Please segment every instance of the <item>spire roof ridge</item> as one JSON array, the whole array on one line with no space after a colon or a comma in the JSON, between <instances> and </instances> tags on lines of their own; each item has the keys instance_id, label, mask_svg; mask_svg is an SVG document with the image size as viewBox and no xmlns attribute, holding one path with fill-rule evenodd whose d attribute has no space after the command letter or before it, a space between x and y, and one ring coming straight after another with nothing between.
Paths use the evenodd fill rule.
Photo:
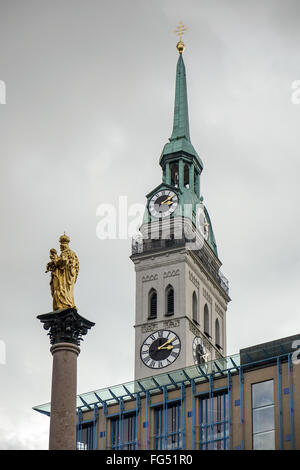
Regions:
<instances>
[{"instance_id":1,"label":"spire roof ridge","mask_svg":"<svg viewBox=\"0 0 300 470\"><path fill-rule=\"evenodd\" d=\"M180 138L186 138L190 142L189 122L187 93L186 74L184 62L181 54L179 54L178 63L177 61L176 78L175 99L174 112L173 129L170 141L176 140Z\"/></svg>"},{"instance_id":2,"label":"spire roof ridge","mask_svg":"<svg viewBox=\"0 0 300 470\"><path fill-rule=\"evenodd\" d=\"M189 120L188 106L186 72L182 54L183 51L179 52L179 57L177 62L176 73L175 99L174 110L173 128L171 138L170 136L169 141L164 147L160 159L160 164L162 165L165 157L178 152L183 152L195 158L202 170L203 168L203 163L193 146L190 139Z\"/></svg>"}]
</instances>

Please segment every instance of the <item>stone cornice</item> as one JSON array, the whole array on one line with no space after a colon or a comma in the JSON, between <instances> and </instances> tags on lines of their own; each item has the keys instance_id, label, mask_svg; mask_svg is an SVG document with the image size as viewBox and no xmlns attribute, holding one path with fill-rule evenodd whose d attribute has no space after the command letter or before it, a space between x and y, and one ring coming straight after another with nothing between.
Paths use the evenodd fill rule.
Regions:
<instances>
[{"instance_id":1,"label":"stone cornice","mask_svg":"<svg viewBox=\"0 0 300 470\"><path fill-rule=\"evenodd\" d=\"M177 248L177 250L166 252L159 252L154 254L150 254L144 255L143 260L147 259L151 261L153 257L153 264L149 264L140 266L138 264L140 263L135 263L135 268L136 272L142 271L150 269L154 269L167 266L169 265L173 265L175 263L184 263L185 261L184 257L185 253L185 249L180 248L182 249ZM169 260L165 260L172 254L177 251L177 252L181 255L175 258L173 257ZM164 257L159 263L157 262L158 256L159 255L160 255Z\"/></svg>"}]
</instances>

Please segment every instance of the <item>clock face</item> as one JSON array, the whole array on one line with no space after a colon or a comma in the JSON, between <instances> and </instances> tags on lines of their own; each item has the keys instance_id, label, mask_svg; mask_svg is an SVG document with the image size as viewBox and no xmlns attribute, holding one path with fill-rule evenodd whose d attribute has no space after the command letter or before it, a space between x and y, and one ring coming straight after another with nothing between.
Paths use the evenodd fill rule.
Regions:
<instances>
[{"instance_id":1,"label":"clock face","mask_svg":"<svg viewBox=\"0 0 300 470\"><path fill-rule=\"evenodd\" d=\"M200 232L204 239L207 240L209 235L209 224L205 215L205 213L202 207L197 208L196 223L197 228Z\"/></svg>"},{"instance_id":2,"label":"clock face","mask_svg":"<svg viewBox=\"0 0 300 470\"><path fill-rule=\"evenodd\" d=\"M203 340L202 338L198 336L194 338L192 348L193 346L193 356L195 364L198 365L204 364L207 361L209 354L205 346L204 345Z\"/></svg>"},{"instance_id":3,"label":"clock face","mask_svg":"<svg viewBox=\"0 0 300 470\"><path fill-rule=\"evenodd\" d=\"M162 190L155 194L151 199L149 203L149 211L151 215L155 217L162 218L168 216L173 213L176 209L178 205L178 198L176 193L170 190Z\"/></svg>"},{"instance_id":4,"label":"clock face","mask_svg":"<svg viewBox=\"0 0 300 470\"><path fill-rule=\"evenodd\" d=\"M143 343L140 351L141 359L146 366L150 368L156 369L160 369L168 366L176 360L180 353L181 345L179 337L173 332L168 330L158 330L147 337Z\"/></svg>"}]
</instances>

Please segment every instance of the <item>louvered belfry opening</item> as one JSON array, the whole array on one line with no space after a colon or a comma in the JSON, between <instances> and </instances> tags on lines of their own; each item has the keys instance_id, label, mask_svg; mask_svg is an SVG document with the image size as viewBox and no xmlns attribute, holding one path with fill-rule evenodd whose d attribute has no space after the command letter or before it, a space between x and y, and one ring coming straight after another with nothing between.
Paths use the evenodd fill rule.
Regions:
<instances>
[{"instance_id":1,"label":"louvered belfry opening","mask_svg":"<svg viewBox=\"0 0 300 470\"><path fill-rule=\"evenodd\" d=\"M174 290L172 286L168 286L166 290L166 315L173 315L174 313Z\"/></svg>"},{"instance_id":2,"label":"louvered belfry opening","mask_svg":"<svg viewBox=\"0 0 300 470\"><path fill-rule=\"evenodd\" d=\"M149 318L154 319L152 318L157 318L157 293L155 289L151 289L150 293L149 294Z\"/></svg>"}]
</instances>

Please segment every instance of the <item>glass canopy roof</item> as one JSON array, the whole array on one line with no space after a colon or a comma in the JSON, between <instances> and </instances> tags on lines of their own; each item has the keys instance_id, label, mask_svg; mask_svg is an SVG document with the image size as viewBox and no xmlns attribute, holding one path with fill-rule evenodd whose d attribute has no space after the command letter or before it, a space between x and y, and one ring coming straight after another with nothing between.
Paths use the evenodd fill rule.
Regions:
<instances>
[{"instance_id":1,"label":"glass canopy roof","mask_svg":"<svg viewBox=\"0 0 300 470\"><path fill-rule=\"evenodd\" d=\"M92 409L96 406L101 407L104 405L118 404L121 400L125 401L135 399L137 395L144 397L147 391L150 395L160 391L165 387L170 391L175 389L182 384L189 385L193 379L196 384L208 379L208 376L212 374L216 377L226 376L228 371L237 370L240 365L240 353L213 361L209 361L199 366L192 366L165 373L160 374L139 380L129 382L94 391L81 394L77 396L77 410L85 411ZM35 410L50 416L50 402L33 408Z\"/></svg>"}]
</instances>

